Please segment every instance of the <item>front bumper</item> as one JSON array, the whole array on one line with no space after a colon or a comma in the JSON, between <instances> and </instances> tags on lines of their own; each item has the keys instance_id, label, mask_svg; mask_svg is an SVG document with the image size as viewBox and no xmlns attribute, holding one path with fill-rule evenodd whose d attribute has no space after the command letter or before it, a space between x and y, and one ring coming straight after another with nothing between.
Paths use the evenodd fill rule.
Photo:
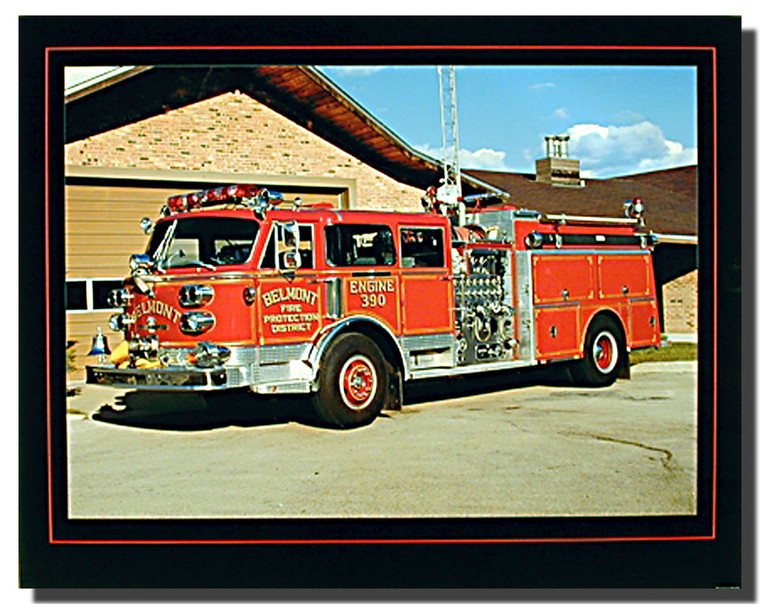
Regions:
<instances>
[{"instance_id":1,"label":"front bumper","mask_svg":"<svg viewBox=\"0 0 760 604\"><path fill-rule=\"evenodd\" d=\"M87 366L87 383L94 384L141 389L162 390L217 390L229 388L234 382L226 368L200 369L170 368L148 369L121 369L114 366Z\"/></svg>"},{"instance_id":2,"label":"front bumper","mask_svg":"<svg viewBox=\"0 0 760 604\"><path fill-rule=\"evenodd\" d=\"M264 365L232 366L222 366L206 369L181 366L173 366L158 368L119 368L113 365L98 365L86 367L87 375L86 383L142 390L205 391L247 388L256 393L265 394L284 394L307 393L313 391L314 375L310 366L299 360L292 360L288 362Z\"/></svg>"}]
</instances>

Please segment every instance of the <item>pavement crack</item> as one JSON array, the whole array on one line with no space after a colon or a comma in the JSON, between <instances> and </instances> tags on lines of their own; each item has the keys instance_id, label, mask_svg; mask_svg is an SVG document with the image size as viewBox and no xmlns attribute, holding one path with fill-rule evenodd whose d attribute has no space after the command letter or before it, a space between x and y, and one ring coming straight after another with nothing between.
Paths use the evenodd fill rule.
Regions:
<instances>
[{"instance_id":1,"label":"pavement crack","mask_svg":"<svg viewBox=\"0 0 760 604\"><path fill-rule=\"evenodd\" d=\"M594 439L602 441L638 447L647 450L660 453L663 455L661 461L664 467L670 469L669 464L673 457L673 453L667 449L633 441L598 435L591 435Z\"/></svg>"},{"instance_id":2,"label":"pavement crack","mask_svg":"<svg viewBox=\"0 0 760 604\"><path fill-rule=\"evenodd\" d=\"M665 469L672 471L671 463L673 460L674 455L670 450L660 447L658 447L634 441L601 435L589 434L573 434L576 436L584 436L589 437L595 440L636 447L661 454L660 461Z\"/></svg>"}]
</instances>

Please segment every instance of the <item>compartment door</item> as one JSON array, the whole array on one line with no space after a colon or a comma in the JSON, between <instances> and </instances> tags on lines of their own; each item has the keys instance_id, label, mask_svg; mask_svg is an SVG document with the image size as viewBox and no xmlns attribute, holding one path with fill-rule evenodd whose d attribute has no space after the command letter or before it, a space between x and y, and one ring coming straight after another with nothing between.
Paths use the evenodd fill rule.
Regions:
<instances>
[{"instance_id":1,"label":"compartment door","mask_svg":"<svg viewBox=\"0 0 760 604\"><path fill-rule=\"evenodd\" d=\"M536 308L534 313L535 319L536 359L545 359L577 356L582 354L582 344L580 340L580 305L567 305L565 306Z\"/></svg>"},{"instance_id":2,"label":"compartment door","mask_svg":"<svg viewBox=\"0 0 760 604\"><path fill-rule=\"evenodd\" d=\"M659 320L656 300L646 300L644 301L632 301L630 304L630 345L633 347L659 345Z\"/></svg>"},{"instance_id":3,"label":"compartment door","mask_svg":"<svg viewBox=\"0 0 760 604\"><path fill-rule=\"evenodd\" d=\"M443 227L411 226L400 227L400 245L402 270L400 274L400 286L402 290L402 327L405 335L454 332L454 305L453 280L447 267L450 263L447 250L450 246L450 241Z\"/></svg>"},{"instance_id":4,"label":"compartment door","mask_svg":"<svg viewBox=\"0 0 760 604\"><path fill-rule=\"evenodd\" d=\"M599 256L599 286L601 299L618 298L636 298L649 297L654 295L650 287L650 277L652 273L651 258L649 254L607 254Z\"/></svg>"},{"instance_id":5,"label":"compartment door","mask_svg":"<svg viewBox=\"0 0 760 604\"><path fill-rule=\"evenodd\" d=\"M594 296L594 256L586 255L554 253L550 254L534 254L532 261L534 292L534 304L548 304L566 302L584 302L592 300Z\"/></svg>"}]
</instances>

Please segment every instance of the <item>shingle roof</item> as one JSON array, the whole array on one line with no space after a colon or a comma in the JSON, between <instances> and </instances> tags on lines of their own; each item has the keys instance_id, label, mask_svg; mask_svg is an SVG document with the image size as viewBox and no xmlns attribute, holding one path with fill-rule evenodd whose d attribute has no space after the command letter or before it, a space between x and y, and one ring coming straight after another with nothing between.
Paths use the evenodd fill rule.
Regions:
<instances>
[{"instance_id":1,"label":"shingle roof","mask_svg":"<svg viewBox=\"0 0 760 604\"><path fill-rule=\"evenodd\" d=\"M121 71L113 77L98 80L91 85L79 88L66 96L65 143L82 139L228 92L239 91L249 96L378 170L405 184L423 189L438 183L442 175L442 162L411 147L314 67L301 65L270 65L228 66L181 67L146 66ZM463 176L464 194L489 190L489 186L470 177Z\"/></svg>"},{"instance_id":2,"label":"shingle roof","mask_svg":"<svg viewBox=\"0 0 760 604\"><path fill-rule=\"evenodd\" d=\"M697 235L697 191L696 187L697 169L695 165L619 178L601 180L587 179L583 188L560 187L535 182L533 175L479 170L465 170L470 174L482 180L507 191L511 194L510 203L520 208L525 208L545 213L560 213L595 216L623 216L623 205L626 200L640 197L645 205L645 216L647 228L659 233Z\"/></svg>"}]
</instances>

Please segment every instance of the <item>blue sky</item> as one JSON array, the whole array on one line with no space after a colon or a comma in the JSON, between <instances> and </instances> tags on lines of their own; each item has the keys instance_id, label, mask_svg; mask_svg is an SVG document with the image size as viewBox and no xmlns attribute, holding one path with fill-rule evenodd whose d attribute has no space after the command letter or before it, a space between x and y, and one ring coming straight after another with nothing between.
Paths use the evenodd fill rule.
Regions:
<instances>
[{"instance_id":1,"label":"blue sky","mask_svg":"<svg viewBox=\"0 0 760 604\"><path fill-rule=\"evenodd\" d=\"M570 134L569 152L571 157L580 159L584 178L601 178L696 164L696 69L689 67L488 67L469 66L456 68L457 101L461 166L466 167L532 173L535 160L545 155L544 136L554 134ZM437 75L436 67L325 67L319 68L359 103L411 145L432 155L440 154L441 136Z\"/></svg>"},{"instance_id":2,"label":"blue sky","mask_svg":"<svg viewBox=\"0 0 760 604\"><path fill-rule=\"evenodd\" d=\"M696 69L692 67L654 67L466 66L456 68L457 100L461 167L529 173L534 170L534 162L545 155L544 136L554 134L570 134L569 155L581 161L582 177L603 178L696 164L697 119ZM437 71L435 66L320 66L321 70L345 92L410 145L430 155L441 155L441 137ZM104 68L68 68L66 86L91 76Z\"/></svg>"}]
</instances>

